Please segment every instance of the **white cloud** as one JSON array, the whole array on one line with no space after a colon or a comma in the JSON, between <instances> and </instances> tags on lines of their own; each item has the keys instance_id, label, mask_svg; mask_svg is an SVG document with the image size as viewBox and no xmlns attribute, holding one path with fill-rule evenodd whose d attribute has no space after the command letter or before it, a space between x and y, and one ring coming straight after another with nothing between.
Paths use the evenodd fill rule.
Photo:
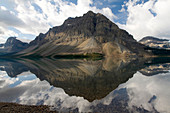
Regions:
<instances>
[{"instance_id":1,"label":"white cloud","mask_svg":"<svg viewBox=\"0 0 170 113\"><path fill-rule=\"evenodd\" d=\"M6 41L8 37L14 36L17 37L19 35L13 31L8 29L5 27L0 26L0 43L5 43L5 41Z\"/></svg>"},{"instance_id":2,"label":"white cloud","mask_svg":"<svg viewBox=\"0 0 170 113\"><path fill-rule=\"evenodd\" d=\"M22 26L24 24L22 20L20 19L15 15L14 16L14 12L7 10L7 8L3 6L1 6L0 9L0 15L3 15L1 16L0 17L0 25L3 26L15 26L13 27Z\"/></svg>"},{"instance_id":3,"label":"white cloud","mask_svg":"<svg viewBox=\"0 0 170 113\"><path fill-rule=\"evenodd\" d=\"M0 6L0 9L6 11L7 10L6 7L2 6Z\"/></svg>"},{"instance_id":4,"label":"white cloud","mask_svg":"<svg viewBox=\"0 0 170 113\"><path fill-rule=\"evenodd\" d=\"M23 38L17 37L17 39L23 42L24 42L28 43L32 41L31 39L28 39L28 37L21 37Z\"/></svg>"},{"instance_id":5,"label":"white cloud","mask_svg":"<svg viewBox=\"0 0 170 113\"><path fill-rule=\"evenodd\" d=\"M114 19L119 19L112 12L110 8L104 7L106 8L99 9L92 5L94 0L78 0L76 5L75 3L59 0L16 0L12 1L8 2L15 5L9 8L0 5L0 16L0 23L1 27L0 34L2 40L1 43L5 41L8 37L6 36L19 35L15 31L9 30L8 27L13 27L19 31L24 34L28 34L37 35L42 32L43 33L47 32L50 27L57 26L61 25L67 17L72 17L81 16L85 13L90 10L94 11L95 13L99 12L107 16L110 20L114 21ZM146 36L150 35L162 38L166 38L170 39L170 24L169 17L170 19L169 11L170 13L170 8L168 4L170 4L170 0L150 0L147 2L143 2L139 3L140 0L129 0L128 2L124 2L123 9L118 11L122 12L126 11L126 6L129 14L125 25L117 23L120 27L126 30L131 34L138 40ZM107 0L110 2L115 2L118 0ZM2 32L4 28L6 33ZM153 12L156 16L152 14Z\"/></svg>"},{"instance_id":6,"label":"white cloud","mask_svg":"<svg viewBox=\"0 0 170 113\"><path fill-rule=\"evenodd\" d=\"M13 3L14 5L15 3L14 7L13 11L12 11L7 8L1 6L1 9L3 9L4 14L0 13L2 15L6 15L0 17L1 23L2 24L4 24L8 27L13 27L18 30L22 33L27 34L37 35L42 32L43 33L47 32L50 27L57 26L61 25L68 17L72 17L81 16L85 13L91 10L97 13L98 12L102 13L112 20L116 17L109 8L98 9L94 6L91 6L92 3L93 5L93 1L91 0L78 0L77 3L78 4L71 3L73 2L68 2L60 0L14 0Z\"/></svg>"},{"instance_id":7,"label":"white cloud","mask_svg":"<svg viewBox=\"0 0 170 113\"><path fill-rule=\"evenodd\" d=\"M125 12L126 11L124 7L121 9L117 11L121 12Z\"/></svg>"},{"instance_id":8,"label":"white cloud","mask_svg":"<svg viewBox=\"0 0 170 113\"><path fill-rule=\"evenodd\" d=\"M155 110L161 113L168 113L170 110L170 97L169 99L170 93L169 87L170 83L169 81L170 79L170 73L154 75L155 76L145 76L143 75L139 72L138 72L134 75L135 76L126 82L126 83L119 86L120 90L122 88L126 88L129 97L129 101L128 103L129 109L133 110L134 105L135 106L138 108L144 108L144 109L149 111L150 112L154 112Z\"/></svg>"},{"instance_id":9,"label":"white cloud","mask_svg":"<svg viewBox=\"0 0 170 113\"><path fill-rule=\"evenodd\" d=\"M154 36L161 38L166 38L170 39L170 22L169 20L170 16L169 14L170 10L169 3L170 5L170 0L149 0L148 2L136 3L140 1L141 0L128 0L130 1L124 4L127 6L127 11L129 14L127 20L126 25L123 25L119 24L120 27L127 30L130 33L134 36L134 38L138 40L144 37L149 35ZM155 15L151 13L153 13L154 11Z\"/></svg>"}]
</instances>

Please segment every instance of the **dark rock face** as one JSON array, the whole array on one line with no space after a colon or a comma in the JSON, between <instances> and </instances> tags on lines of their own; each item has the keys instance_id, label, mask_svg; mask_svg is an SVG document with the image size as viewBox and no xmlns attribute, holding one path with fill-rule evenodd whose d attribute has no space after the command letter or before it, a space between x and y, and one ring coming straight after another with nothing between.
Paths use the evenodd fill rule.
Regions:
<instances>
[{"instance_id":1,"label":"dark rock face","mask_svg":"<svg viewBox=\"0 0 170 113\"><path fill-rule=\"evenodd\" d=\"M44 39L45 35L42 33L40 33L35 39L35 40L30 42L29 46L35 45L39 45L42 40Z\"/></svg>"},{"instance_id":2,"label":"dark rock face","mask_svg":"<svg viewBox=\"0 0 170 113\"><path fill-rule=\"evenodd\" d=\"M154 37L150 36L146 36L148 37L145 37L138 42L140 43L150 47L161 49L169 49L170 51L170 44L169 40L165 39L161 39Z\"/></svg>"},{"instance_id":3,"label":"dark rock face","mask_svg":"<svg viewBox=\"0 0 170 113\"><path fill-rule=\"evenodd\" d=\"M125 30L119 29L117 25L110 21L110 20L100 13L96 14L91 11L89 11L81 17L72 18L68 18L63 24L64 25L54 27L50 29L49 30L46 34L42 34L42 33L34 40L29 44L29 48L23 52L22 53L22 54L29 55L34 54L42 56L56 55L67 54L79 54L94 53L98 53L103 54L106 56L115 56L113 55L122 56L134 55L136 56L140 55L143 56L148 54L144 50L144 45L140 44L127 32Z\"/></svg>"},{"instance_id":4,"label":"dark rock face","mask_svg":"<svg viewBox=\"0 0 170 113\"><path fill-rule=\"evenodd\" d=\"M4 49L8 51L6 52L18 52L23 50L27 48L28 47L28 43L25 43L21 41L16 39L16 37L9 37L4 45Z\"/></svg>"}]
</instances>

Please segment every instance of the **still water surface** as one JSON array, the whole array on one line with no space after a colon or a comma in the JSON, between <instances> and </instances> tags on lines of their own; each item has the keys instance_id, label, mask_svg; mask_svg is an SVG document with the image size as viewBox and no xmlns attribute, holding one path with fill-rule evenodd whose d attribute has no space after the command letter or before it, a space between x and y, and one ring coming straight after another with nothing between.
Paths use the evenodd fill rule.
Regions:
<instances>
[{"instance_id":1,"label":"still water surface","mask_svg":"<svg viewBox=\"0 0 170 113\"><path fill-rule=\"evenodd\" d=\"M111 58L106 58L102 60L91 60L83 59L85 60L61 59L48 59L38 59L34 60L26 59L14 60L4 59L0 59L0 102L12 102L21 104L32 105L50 105L51 109L64 112L128 112L137 112L141 113L146 112L152 112L169 113L170 111L170 60L166 58L162 59L153 59L127 60Z\"/></svg>"}]
</instances>

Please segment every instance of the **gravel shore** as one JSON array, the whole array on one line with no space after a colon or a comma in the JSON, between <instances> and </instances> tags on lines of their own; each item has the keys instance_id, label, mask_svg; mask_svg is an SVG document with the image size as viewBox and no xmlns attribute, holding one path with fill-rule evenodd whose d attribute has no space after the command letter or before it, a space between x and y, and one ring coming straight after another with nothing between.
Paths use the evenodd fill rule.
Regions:
<instances>
[{"instance_id":1,"label":"gravel shore","mask_svg":"<svg viewBox=\"0 0 170 113\"><path fill-rule=\"evenodd\" d=\"M56 111L50 111L50 110L49 106L42 105L38 106L28 105L22 105L14 103L6 103L0 102L0 113L59 113Z\"/></svg>"}]
</instances>

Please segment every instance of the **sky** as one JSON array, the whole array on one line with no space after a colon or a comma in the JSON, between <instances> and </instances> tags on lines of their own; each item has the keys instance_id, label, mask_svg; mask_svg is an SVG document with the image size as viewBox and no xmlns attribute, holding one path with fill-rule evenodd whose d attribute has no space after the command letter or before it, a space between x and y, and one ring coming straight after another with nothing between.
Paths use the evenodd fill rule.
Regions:
<instances>
[{"instance_id":1,"label":"sky","mask_svg":"<svg viewBox=\"0 0 170 113\"><path fill-rule=\"evenodd\" d=\"M170 39L170 10L169 3L170 5L170 0L0 0L0 43L4 43L9 36L14 36L23 41L28 42L34 39L40 33L45 33L51 28L55 26L60 26L67 18L72 17L76 17L81 16L86 13L90 10L96 13L101 13L108 17L111 21L115 23L122 29L124 29L134 36L135 40L139 40L146 36L154 36L154 37Z\"/></svg>"}]
</instances>

